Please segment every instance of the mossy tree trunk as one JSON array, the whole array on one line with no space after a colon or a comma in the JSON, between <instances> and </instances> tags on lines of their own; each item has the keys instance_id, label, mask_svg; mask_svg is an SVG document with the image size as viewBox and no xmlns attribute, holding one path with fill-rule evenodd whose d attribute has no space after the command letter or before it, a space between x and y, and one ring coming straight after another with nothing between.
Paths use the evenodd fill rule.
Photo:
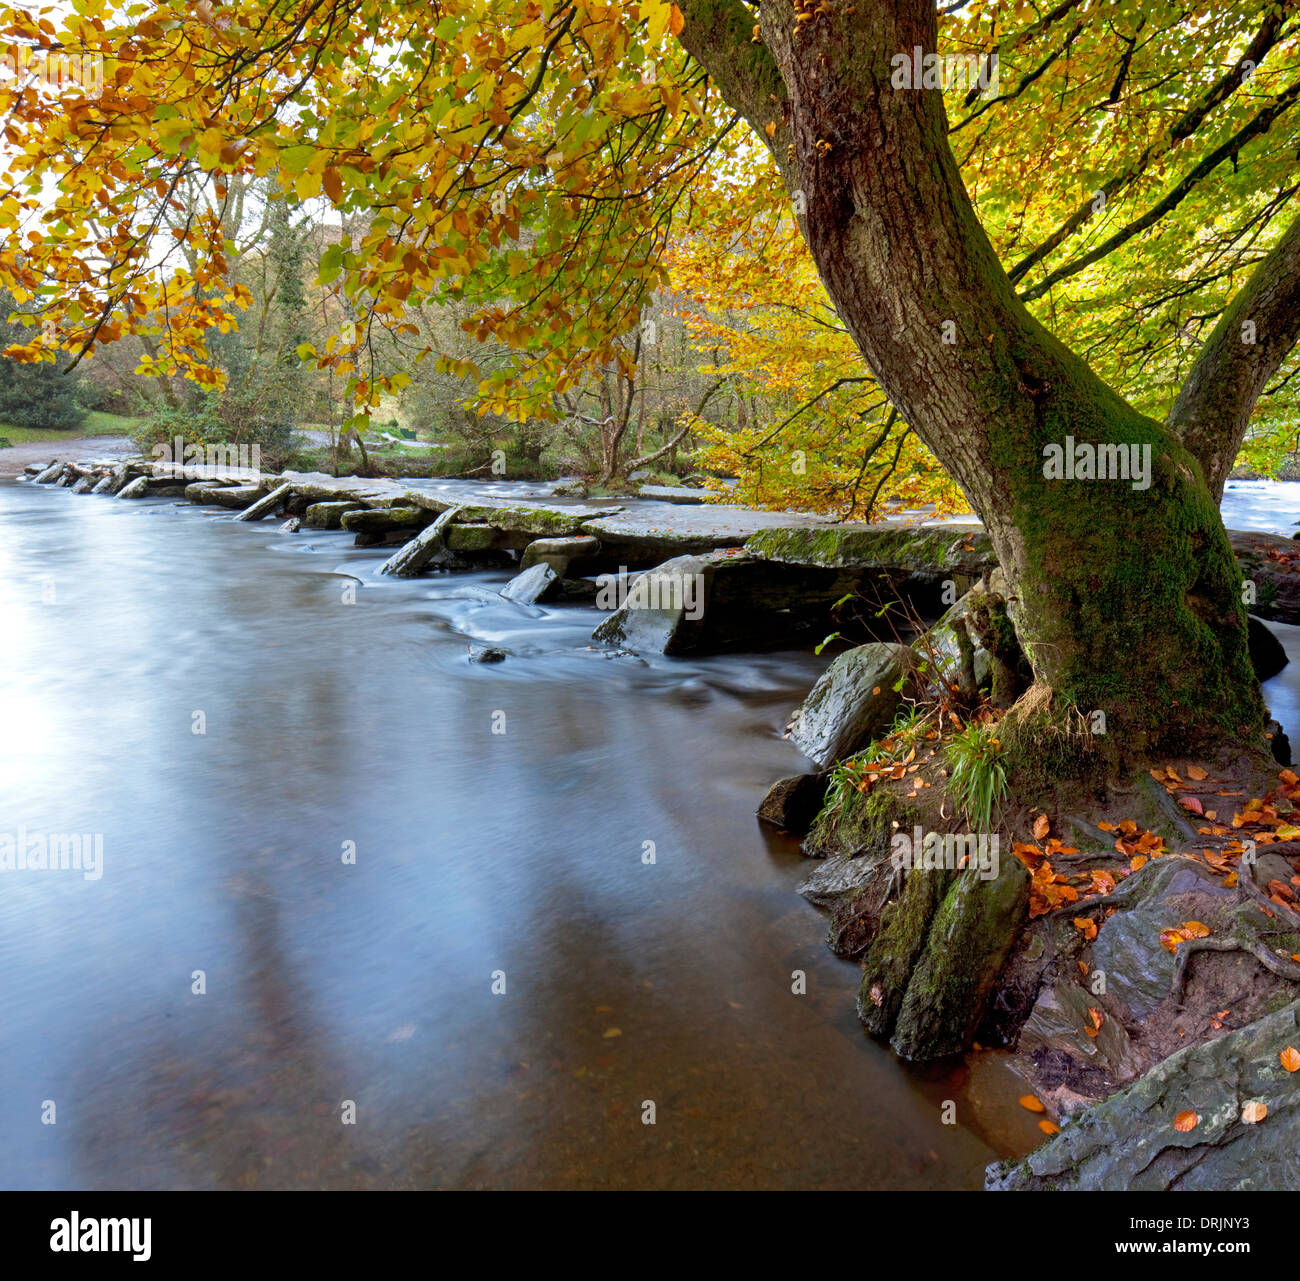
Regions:
<instances>
[{"instance_id":1,"label":"mossy tree trunk","mask_svg":"<svg viewBox=\"0 0 1300 1281\"><path fill-rule=\"evenodd\" d=\"M773 151L822 279L860 350L894 405L951 473L986 524L1009 585L1009 610L1036 677L1083 712L1104 711L1107 731L1134 755L1191 749L1218 738L1259 736L1263 704L1250 666L1241 583L1207 476L1218 476L1238 445L1230 430L1182 441L1176 427L1138 413L1029 313L1017 297L970 203L947 140L948 125L941 93L891 87L892 57L938 45L934 0L881 0L824 10L798 24L792 0L765 0L758 13L762 44L751 43L754 14L735 0L684 0L684 42ZM1137 467L1149 449L1150 481L1047 478L1045 449L1068 439L1097 446L1137 446Z\"/></svg>"}]
</instances>

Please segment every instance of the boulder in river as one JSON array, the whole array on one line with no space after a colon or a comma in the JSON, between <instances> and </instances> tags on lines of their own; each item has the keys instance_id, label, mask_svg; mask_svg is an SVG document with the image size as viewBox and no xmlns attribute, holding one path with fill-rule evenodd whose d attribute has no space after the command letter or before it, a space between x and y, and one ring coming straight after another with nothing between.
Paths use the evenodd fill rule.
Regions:
<instances>
[{"instance_id":1,"label":"boulder in river","mask_svg":"<svg viewBox=\"0 0 1300 1281\"><path fill-rule=\"evenodd\" d=\"M278 510L292 493L292 485L283 483L270 491L240 513L235 519L242 522L253 522L258 521Z\"/></svg>"},{"instance_id":2,"label":"boulder in river","mask_svg":"<svg viewBox=\"0 0 1300 1281\"><path fill-rule=\"evenodd\" d=\"M757 811L758 818L796 836L805 836L822 807L827 787L827 778L824 774L812 773L782 778L771 785Z\"/></svg>"},{"instance_id":3,"label":"boulder in river","mask_svg":"<svg viewBox=\"0 0 1300 1281\"><path fill-rule=\"evenodd\" d=\"M1030 878L1024 864L1012 856L994 858L993 874L987 877L971 866L954 873L946 894L931 919L921 954L908 980L891 1039L892 1048L904 1059L931 1060L967 1051L988 1006L999 974L1023 923L1028 902ZM937 873L912 869L908 882L919 876L933 877Z\"/></svg>"},{"instance_id":4,"label":"boulder in river","mask_svg":"<svg viewBox=\"0 0 1300 1281\"><path fill-rule=\"evenodd\" d=\"M303 525L308 528L330 530L340 529L342 517L346 512L362 509L363 503L349 500L343 501L325 501L313 503L307 507L303 515Z\"/></svg>"},{"instance_id":5,"label":"boulder in river","mask_svg":"<svg viewBox=\"0 0 1300 1281\"><path fill-rule=\"evenodd\" d=\"M446 530L456 519L461 509L453 506L441 513L437 518L384 563L378 571L382 574L403 577L412 577L420 575L434 558L445 550L444 534Z\"/></svg>"},{"instance_id":6,"label":"boulder in river","mask_svg":"<svg viewBox=\"0 0 1300 1281\"><path fill-rule=\"evenodd\" d=\"M1267 625L1253 615L1248 615L1248 641L1250 658L1257 680L1264 681L1276 675L1290 662L1283 646Z\"/></svg>"},{"instance_id":7,"label":"boulder in river","mask_svg":"<svg viewBox=\"0 0 1300 1281\"><path fill-rule=\"evenodd\" d=\"M531 541L524 550L521 560L521 567L526 570L541 562L547 563L560 578L567 577L571 563L592 560L601 554L601 540L589 535L574 535L565 537L538 539Z\"/></svg>"},{"instance_id":8,"label":"boulder in river","mask_svg":"<svg viewBox=\"0 0 1300 1281\"><path fill-rule=\"evenodd\" d=\"M536 604L549 598L556 593L559 582L556 572L546 562L539 562L516 576L500 592L501 596L518 604Z\"/></svg>"},{"instance_id":9,"label":"boulder in river","mask_svg":"<svg viewBox=\"0 0 1300 1281\"><path fill-rule=\"evenodd\" d=\"M140 476L132 480L117 493L116 498L128 500L141 499L147 496L149 492L149 478L145 476Z\"/></svg>"},{"instance_id":10,"label":"boulder in river","mask_svg":"<svg viewBox=\"0 0 1300 1281\"><path fill-rule=\"evenodd\" d=\"M791 741L822 769L864 748L891 728L905 695L914 690L916 681L915 656L908 646L891 643L871 643L850 649L836 658L795 713L790 730Z\"/></svg>"},{"instance_id":11,"label":"boulder in river","mask_svg":"<svg viewBox=\"0 0 1300 1281\"><path fill-rule=\"evenodd\" d=\"M413 533L431 521L427 510L412 506L392 506L375 508L351 508L343 512L340 519L340 525L343 530L357 534L386 534L408 530Z\"/></svg>"}]
</instances>

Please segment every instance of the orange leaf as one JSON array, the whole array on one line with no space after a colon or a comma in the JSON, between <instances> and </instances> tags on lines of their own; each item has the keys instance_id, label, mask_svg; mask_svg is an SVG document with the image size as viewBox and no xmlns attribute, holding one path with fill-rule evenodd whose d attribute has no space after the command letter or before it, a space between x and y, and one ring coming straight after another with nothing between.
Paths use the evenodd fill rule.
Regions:
<instances>
[{"instance_id":1,"label":"orange leaf","mask_svg":"<svg viewBox=\"0 0 1300 1281\"><path fill-rule=\"evenodd\" d=\"M1205 938L1210 936L1211 932L1209 927L1198 921L1186 921L1182 927L1182 931L1184 938Z\"/></svg>"},{"instance_id":2,"label":"orange leaf","mask_svg":"<svg viewBox=\"0 0 1300 1281\"><path fill-rule=\"evenodd\" d=\"M1186 1110L1178 1113L1174 1123L1175 1130L1182 1133L1189 1132L1197 1126L1200 1119L1196 1111Z\"/></svg>"},{"instance_id":3,"label":"orange leaf","mask_svg":"<svg viewBox=\"0 0 1300 1281\"><path fill-rule=\"evenodd\" d=\"M1293 785L1300 782L1300 776L1297 776L1291 769L1285 769L1279 773L1279 777L1283 782L1289 785Z\"/></svg>"},{"instance_id":4,"label":"orange leaf","mask_svg":"<svg viewBox=\"0 0 1300 1281\"><path fill-rule=\"evenodd\" d=\"M1196 765L1189 765L1186 769L1187 776L1196 781L1204 781L1208 776L1207 771Z\"/></svg>"},{"instance_id":5,"label":"orange leaf","mask_svg":"<svg viewBox=\"0 0 1300 1281\"><path fill-rule=\"evenodd\" d=\"M1048 818L1045 814L1040 814L1033 824L1033 834L1036 840L1044 840L1047 836L1050 830L1050 822Z\"/></svg>"},{"instance_id":6,"label":"orange leaf","mask_svg":"<svg viewBox=\"0 0 1300 1281\"><path fill-rule=\"evenodd\" d=\"M1020 1096L1019 1101L1021 1106L1032 1112L1041 1113L1046 1111L1045 1105L1033 1095Z\"/></svg>"},{"instance_id":7,"label":"orange leaf","mask_svg":"<svg viewBox=\"0 0 1300 1281\"><path fill-rule=\"evenodd\" d=\"M1130 862L1130 869L1135 872L1141 869L1148 861L1148 856L1142 854L1138 854L1133 856Z\"/></svg>"},{"instance_id":8,"label":"orange leaf","mask_svg":"<svg viewBox=\"0 0 1300 1281\"><path fill-rule=\"evenodd\" d=\"M1300 1051L1291 1046L1289 1046L1280 1053L1280 1063L1290 1074L1300 1070Z\"/></svg>"},{"instance_id":9,"label":"orange leaf","mask_svg":"<svg viewBox=\"0 0 1300 1281\"><path fill-rule=\"evenodd\" d=\"M1256 1124L1267 1117L1268 1110L1266 1104L1256 1101L1246 1103L1243 1107L1241 1117L1242 1122L1246 1124Z\"/></svg>"},{"instance_id":10,"label":"orange leaf","mask_svg":"<svg viewBox=\"0 0 1300 1281\"><path fill-rule=\"evenodd\" d=\"M1098 928L1094 922L1087 918L1073 918L1073 925L1084 935L1085 939L1091 941L1097 938Z\"/></svg>"},{"instance_id":11,"label":"orange leaf","mask_svg":"<svg viewBox=\"0 0 1300 1281\"><path fill-rule=\"evenodd\" d=\"M675 4L670 7L669 29L673 36L679 36L684 27L684 17L682 13Z\"/></svg>"},{"instance_id":12,"label":"orange leaf","mask_svg":"<svg viewBox=\"0 0 1300 1281\"><path fill-rule=\"evenodd\" d=\"M1050 1136L1059 1133L1059 1127L1049 1120L1043 1119L1038 1122L1038 1127L1046 1134Z\"/></svg>"}]
</instances>

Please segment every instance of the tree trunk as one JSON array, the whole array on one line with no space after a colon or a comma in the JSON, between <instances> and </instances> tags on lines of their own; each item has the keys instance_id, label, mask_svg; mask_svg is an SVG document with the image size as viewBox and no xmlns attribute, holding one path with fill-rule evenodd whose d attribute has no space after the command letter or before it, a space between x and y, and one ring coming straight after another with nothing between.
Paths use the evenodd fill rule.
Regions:
<instances>
[{"instance_id":1,"label":"tree trunk","mask_svg":"<svg viewBox=\"0 0 1300 1281\"><path fill-rule=\"evenodd\" d=\"M1018 299L970 203L948 143L942 94L891 86L893 55L937 48L933 0L885 0L827 11L797 25L791 0L765 1L759 13L763 46L732 44L744 7L725 0L687 0L683 42L712 73L722 92L769 144L793 197L810 251L839 314L893 404L954 477L987 527L1009 584L1009 611L1036 678L1083 712L1104 711L1107 729L1133 755L1189 750L1221 737L1259 737L1263 706L1249 661L1239 573L1201 466L1171 429L1137 412L1035 319ZM1149 458L1149 481L1051 478L1049 449L1075 443L1137 448L1136 463ZM775 80L761 66L765 54L776 67Z\"/></svg>"}]
</instances>

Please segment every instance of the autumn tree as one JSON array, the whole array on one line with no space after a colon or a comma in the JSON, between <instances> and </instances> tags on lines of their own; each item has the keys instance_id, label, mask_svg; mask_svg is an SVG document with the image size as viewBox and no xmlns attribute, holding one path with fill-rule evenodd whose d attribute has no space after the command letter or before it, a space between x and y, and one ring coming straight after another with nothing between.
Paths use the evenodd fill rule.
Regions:
<instances>
[{"instance_id":1,"label":"autumn tree","mask_svg":"<svg viewBox=\"0 0 1300 1281\"><path fill-rule=\"evenodd\" d=\"M410 309L450 300L465 308L464 330L511 353L488 371L455 352L426 351L445 371L473 380L482 409L518 418L555 414L556 397L608 367L630 371L633 335L653 294L671 285L665 256L699 189L737 165L762 164L798 228L837 319L882 393L885 419L925 442L985 522L1010 585L1012 617L1035 674L1066 705L1106 711L1114 738L1136 753L1259 736L1263 705L1249 665L1241 584L1216 507L1221 486L1261 400L1283 404L1298 331L1296 234L1284 211L1294 185L1295 4L1258 0L1215 3L977 0L937 8L931 0L597 3L593 0L287 1L121 6L82 0L67 17L3 14L9 39L88 50L107 59L103 95L25 85L5 88L8 182L0 215L13 234L0 256L0 277L21 298L37 298L62 347L83 353L159 320L160 368L218 382L204 349L207 329L235 324L248 297L231 278L221 211L238 176L269 176L301 200L322 196L361 224L322 253L318 280L345 304L336 334L304 356L350 381L359 419L403 378L384 369L375 332L417 338ZM1150 452L1150 485L1054 479L1044 453L1072 442ZM178 227L166 226L181 181L208 182L214 207ZM954 85L938 55L956 55L982 74ZM52 340L36 335L15 354L48 356Z\"/></svg>"}]
</instances>

